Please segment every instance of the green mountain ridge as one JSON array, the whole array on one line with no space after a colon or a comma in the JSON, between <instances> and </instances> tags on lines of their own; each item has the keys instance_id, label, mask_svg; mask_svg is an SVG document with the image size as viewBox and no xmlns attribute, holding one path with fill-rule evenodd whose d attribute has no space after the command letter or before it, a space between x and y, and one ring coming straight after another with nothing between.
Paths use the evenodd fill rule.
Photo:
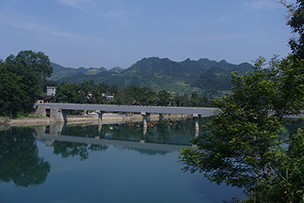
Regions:
<instances>
[{"instance_id":1,"label":"green mountain ridge","mask_svg":"<svg viewBox=\"0 0 304 203\"><path fill-rule=\"evenodd\" d=\"M94 79L95 83L100 83L104 82L110 85L116 85L119 87L130 85L136 85L140 87L146 86L152 88L156 91L165 90L174 94L191 94L192 92L196 92L201 95L210 93L215 94L220 90L230 90L231 86L229 72L236 71L241 75L248 71L252 71L252 65L248 63L242 63L238 65L231 64L224 60L218 62L204 58L197 60L198 61L187 59L180 62L176 62L166 58L151 57L141 59L126 69L115 67L110 70L106 70L105 68L91 68L87 69L82 67L77 69L65 68L57 64L52 63L54 73L51 79L61 82L74 83L80 83L84 80Z\"/></svg>"}]
</instances>

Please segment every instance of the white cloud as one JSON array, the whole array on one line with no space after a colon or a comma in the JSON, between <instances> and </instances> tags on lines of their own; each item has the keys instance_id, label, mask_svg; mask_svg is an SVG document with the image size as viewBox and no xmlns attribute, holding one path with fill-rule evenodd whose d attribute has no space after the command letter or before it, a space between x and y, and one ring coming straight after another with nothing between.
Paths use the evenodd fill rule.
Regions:
<instances>
[{"instance_id":1,"label":"white cloud","mask_svg":"<svg viewBox=\"0 0 304 203\"><path fill-rule=\"evenodd\" d=\"M283 8L283 6L277 2L279 1L277 0L259 0L255 1L247 2L242 3L247 7L251 8L252 9L271 9L271 10L279 8Z\"/></svg>"},{"instance_id":2,"label":"white cloud","mask_svg":"<svg viewBox=\"0 0 304 203\"><path fill-rule=\"evenodd\" d=\"M79 9L83 7L83 6L90 5L90 6L94 5L94 2L91 0L56 0L58 3L63 4L69 6L76 7L74 8L79 8Z\"/></svg>"},{"instance_id":3,"label":"white cloud","mask_svg":"<svg viewBox=\"0 0 304 203\"><path fill-rule=\"evenodd\" d=\"M37 34L41 36L56 37L63 38L80 41L86 41L84 40L95 41L99 41L99 42L104 41L106 41L102 39L89 36L76 33L66 32L54 29L54 28L43 25L39 23L25 15L11 13L10 15L4 15L0 14L0 25L3 24L7 26L22 30L33 34ZM19 32L18 29L17 32Z\"/></svg>"},{"instance_id":4,"label":"white cloud","mask_svg":"<svg viewBox=\"0 0 304 203\"><path fill-rule=\"evenodd\" d=\"M218 20L223 23L227 23L231 21L235 16L235 13L227 13L229 14L225 14Z\"/></svg>"}]
</instances>

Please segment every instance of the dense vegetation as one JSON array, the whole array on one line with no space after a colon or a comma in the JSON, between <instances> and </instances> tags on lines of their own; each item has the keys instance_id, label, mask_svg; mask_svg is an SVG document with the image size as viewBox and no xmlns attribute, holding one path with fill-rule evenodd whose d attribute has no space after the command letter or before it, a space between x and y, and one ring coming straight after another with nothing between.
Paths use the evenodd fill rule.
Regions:
<instances>
[{"instance_id":1,"label":"dense vegetation","mask_svg":"<svg viewBox=\"0 0 304 203\"><path fill-rule=\"evenodd\" d=\"M205 96L201 97L194 93L189 97L186 95L178 95L174 97L168 92L162 90L157 93L152 88L148 87L139 87L135 85L128 86L121 88L119 88L115 85L110 86L110 85L106 83L102 83L96 84L92 79L88 81L84 81L80 84L72 83L74 84L69 84L65 82L57 86L56 94L52 101L59 103L79 103L102 104L110 104L133 105L148 105L169 106L167 105L176 106L191 106L195 107L204 106L210 106L210 100ZM114 95L114 99L107 99L107 95Z\"/></svg>"},{"instance_id":2,"label":"dense vegetation","mask_svg":"<svg viewBox=\"0 0 304 203\"><path fill-rule=\"evenodd\" d=\"M304 131L300 129L289 131L284 139L281 136L285 129L287 123L284 117L292 115L300 115L304 108L304 68L303 49L304 37L303 33L304 23L304 0L298 0L295 5L286 5L290 12L289 24L293 30L300 37L289 40L293 53L282 59L275 57L266 65L266 61L262 56L255 61L254 71L243 76L232 74L233 94L221 98L214 102L215 106L219 109L216 116L205 126L206 132L191 141L198 148L184 148L180 154L180 159L185 165L184 170L192 172L199 171L212 181L218 183L224 182L229 185L245 188L248 196L239 202L304 202L304 167L303 163L304 151Z\"/></svg>"},{"instance_id":3,"label":"dense vegetation","mask_svg":"<svg viewBox=\"0 0 304 203\"><path fill-rule=\"evenodd\" d=\"M0 114L5 115L10 115L10 117L19 113L27 113L32 106L36 99L37 94L41 93L43 88L46 83L46 78L51 76L52 72L52 66L50 66L50 61L48 57L41 52L36 53L32 51L20 51L17 56L12 55L8 56L4 62L0 60Z\"/></svg>"}]
</instances>

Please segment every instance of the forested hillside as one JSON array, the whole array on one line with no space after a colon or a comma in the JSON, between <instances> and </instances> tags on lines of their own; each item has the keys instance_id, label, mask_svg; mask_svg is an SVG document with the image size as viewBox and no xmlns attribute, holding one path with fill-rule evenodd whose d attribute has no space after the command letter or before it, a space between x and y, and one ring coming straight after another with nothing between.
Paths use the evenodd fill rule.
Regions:
<instances>
[{"instance_id":1,"label":"forested hillside","mask_svg":"<svg viewBox=\"0 0 304 203\"><path fill-rule=\"evenodd\" d=\"M52 64L54 72L51 79L69 83L79 83L83 81L92 79L97 83L102 83L104 82L110 85L116 85L119 87L123 87L129 85L135 85L141 87L151 87L156 91L165 90L170 92L174 95L187 93L189 96L192 92L196 92L200 95L215 94L220 90L230 90L231 86L229 72L236 71L242 75L247 71L252 71L252 66L248 63L244 63L237 65L228 63L224 60L218 62L207 59L200 59L196 61L188 59L181 62L176 62L166 58L151 57L149 58L144 58L138 61L126 70L116 67L108 71L104 68L91 68L87 69L83 68L74 69L70 68L64 68L56 64Z\"/></svg>"}]
</instances>

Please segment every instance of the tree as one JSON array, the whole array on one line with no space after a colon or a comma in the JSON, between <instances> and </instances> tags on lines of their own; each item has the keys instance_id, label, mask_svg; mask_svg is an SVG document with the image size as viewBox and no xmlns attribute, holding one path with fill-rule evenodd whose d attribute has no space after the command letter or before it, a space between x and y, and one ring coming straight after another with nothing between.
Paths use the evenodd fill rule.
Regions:
<instances>
[{"instance_id":1,"label":"tree","mask_svg":"<svg viewBox=\"0 0 304 203\"><path fill-rule=\"evenodd\" d=\"M36 53L32 51L20 51L17 56L12 55L8 56L6 60L0 63L0 67L1 71L0 76L0 84L1 94L0 100L1 108L5 114L15 114L15 115L19 112L23 111L27 112L36 99L36 95L41 91L43 86L46 81L46 77L50 77L52 72L52 66L50 66L50 61L48 57L41 52Z\"/></svg>"},{"instance_id":2,"label":"tree","mask_svg":"<svg viewBox=\"0 0 304 203\"><path fill-rule=\"evenodd\" d=\"M167 106L171 103L172 99L171 100L171 95L170 93L165 91L166 90L162 90L158 92L158 99L159 97L158 105L161 106Z\"/></svg>"},{"instance_id":3,"label":"tree","mask_svg":"<svg viewBox=\"0 0 304 203\"><path fill-rule=\"evenodd\" d=\"M189 106L190 104L190 102L186 94L182 95L179 95L175 96L175 98L174 99L177 106Z\"/></svg>"},{"instance_id":4,"label":"tree","mask_svg":"<svg viewBox=\"0 0 304 203\"><path fill-rule=\"evenodd\" d=\"M294 37L289 40L289 44L293 53L297 55L294 56L296 56L303 59L304 57L304 34L303 36L304 30L304 1L302 0L296 0L296 4L289 4L284 0L279 1L285 6L287 7L289 14L287 17L287 25L289 25L294 33L296 34Z\"/></svg>"},{"instance_id":5,"label":"tree","mask_svg":"<svg viewBox=\"0 0 304 203\"><path fill-rule=\"evenodd\" d=\"M300 128L292 138L292 139L287 151L281 159L279 165L279 170L271 176L269 181L262 180L261 178L256 186L256 189L252 197L248 198L246 202L253 202L258 199L261 202L295 202L304 203L304 164L303 166L304 158L304 131Z\"/></svg>"},{"instance_id":6,"label":"tree","mask_svg":"<svg viewBox=\"0 0 304 203\"><path fill-rule=\"evenodd\" d=\"M179 156L181 161L185 164L184 170L193 172L197 171L204 172L206 177L217 183L225 182L231 186L245 187L249 192L253 189L255 184L262 180L269 183L274 173L278 172L280 165L280 161L285 155L285 150L282 146L282 141L279 137L283 130L283 116L299 114L303 108L304 100L304 61L299 59L295 59L294 55L290 55L280 61L276 56L269 62L269 66L264 68L265 64L265 59L261 57L255 61L254 72L250 72L243 76L238 76L232 73L232 81L234 85L232 89L233 94L215 101L214 104L219 109L210 123L206 125L206 133L193 139L192 144L197 145L197 149L183 148Z\"/></svg>"},{"instance_id":7,"label":"tree","mask_svg":"<svg viewBox=\"0 0 304 203\"><path fill-rule=\"evenodd\" d=\"M156 91L155 93L151 87L140 87L138 90L137 94L136 92L137 97L136 98L137 102L141 105L150 106L148 105L153 105L155 103L156 97Z\"/></svg>"},{"instance_id":8,"label":"tree","mask_svg":"<svg viewBox=\"0 0 304 203\"><path fill-rule=\"evenodd\" d=\"M190 98L190 103L192 107L200 107L208 105L208 98L205 97L205 98L200 97L196 94L198 93L193 92ZM203 102L206 101L206 103Z\"/></svg>"},{"instance_id":9,"label":"tree","mask_svg":"<svg viewBox=\"0 0 304 203\"><path fill-rule=\"evenodd\" d=\"M75 98L77 94L77 93L71 84L65 82L56 87L56 93L53 99L53 102L60 103L76 103L75 100L76 100Z\"/></svg>"}]
</instances>

